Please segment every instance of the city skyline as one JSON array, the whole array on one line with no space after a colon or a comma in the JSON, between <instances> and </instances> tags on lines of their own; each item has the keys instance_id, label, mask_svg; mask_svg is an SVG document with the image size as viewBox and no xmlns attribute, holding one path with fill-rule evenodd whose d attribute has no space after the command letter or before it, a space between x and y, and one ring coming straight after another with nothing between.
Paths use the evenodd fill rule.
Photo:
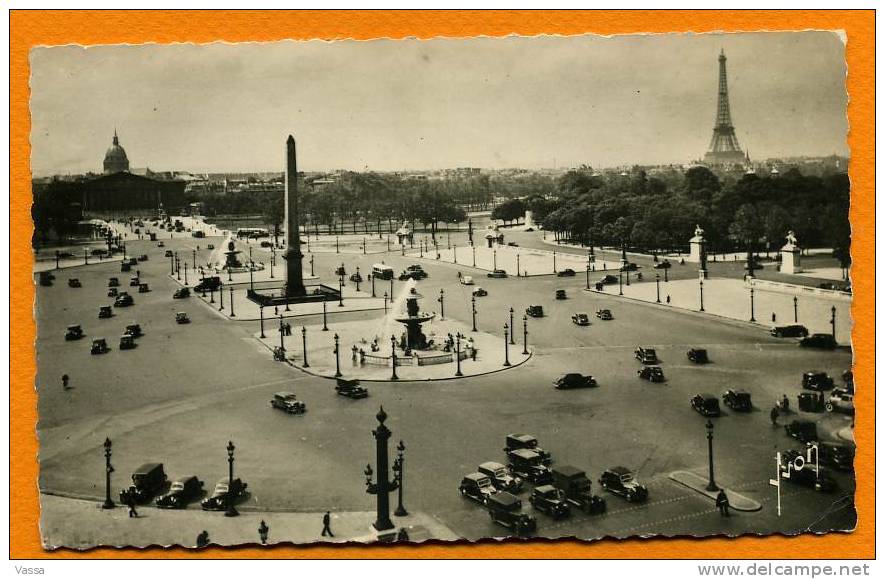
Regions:
<instances>
[{"instance_id":1,"label":"city skyline","mask_svg":"<svg viewBox=\"0 0 885 579\"><path fill-rule=\"evenodd\" d=\"M406 171L472 166L490 169L636 165L685 164L703 157L715 117L718 53L723 48L729 59L729 90L736 133L752 158L848 155L844 44L835 32L716 34L600 37L596 36L347 42L301 42L80 48L73 45L32 50L32 169L35 176L97 172L115 128L135 167L198 172L262 172L279 166L278 136L292 131L299 142L299 165L304 171L349 170ZM764 52L766 68L756 65ZM575 69L576 59L588 66Z\"/></svg>"}]
</instances>

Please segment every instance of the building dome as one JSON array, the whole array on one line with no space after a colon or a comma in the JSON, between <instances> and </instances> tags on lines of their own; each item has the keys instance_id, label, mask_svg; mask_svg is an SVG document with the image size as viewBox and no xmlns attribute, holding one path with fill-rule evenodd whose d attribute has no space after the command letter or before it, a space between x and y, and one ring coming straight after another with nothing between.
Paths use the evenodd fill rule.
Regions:
<instances>
[{"instance_id":1,"label":"building dome","mask_svg":"<svg viewBox=\"0 0 885 579\"><path fill-rule=\"evenodd\" d=\"M105 174L110 174L129 171L129 162L125 151L119 143L118 137L115 130L112 145L107 151L104 159L103 168Z\"/></svg>"}]
</instances>

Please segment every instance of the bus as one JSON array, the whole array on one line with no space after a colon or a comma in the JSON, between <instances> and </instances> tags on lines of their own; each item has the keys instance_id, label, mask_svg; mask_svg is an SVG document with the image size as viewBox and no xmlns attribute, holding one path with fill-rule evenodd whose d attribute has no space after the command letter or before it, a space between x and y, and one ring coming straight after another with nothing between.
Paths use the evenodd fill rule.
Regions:
<instances>
[{"instance_id":1,"label":"bus","mask_svg":"<svg viewBox=\"0 0 885 579\"><path fill-rule=\"evenodd\" d=\"M373 264L373 272L372 274L375 279L389 280L394 278L394 272L393 268L382 263L378 264Z\"/></svg>"},{"instance_id":2,"label":"bus","mask_svg":"<svg viewBox=\"0 0 885 579\"><path fill-rule=\"evenodd\" d=\"M236 234L238 238L250 238L269 237L269 233L267 229L263 228L251 227L245 228L238 228Z\"/></svg>"}]
</instances>

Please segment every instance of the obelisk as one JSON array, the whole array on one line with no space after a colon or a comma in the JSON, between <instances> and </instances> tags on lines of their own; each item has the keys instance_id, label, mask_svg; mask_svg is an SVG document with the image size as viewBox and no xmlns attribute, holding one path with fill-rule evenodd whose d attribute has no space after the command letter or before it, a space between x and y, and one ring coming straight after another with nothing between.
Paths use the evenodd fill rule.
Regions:
<instances>
[{"instance_id":1,"label":"obelisk","mask_svg":"<svg viewBox=\"0 0 885 579\"><path fill-rule=\"evenodd\" d=\"M286 170L285 193L285 218L287 238L287 248L284 256L286 260L286 278L285 292L288 297L304 296L306 292L303 281L302 264L303 255L300 249L300 235L298 205L297 182L296 145L293 136L289 135L286 144Z\"/></svg>"}]
</instances>

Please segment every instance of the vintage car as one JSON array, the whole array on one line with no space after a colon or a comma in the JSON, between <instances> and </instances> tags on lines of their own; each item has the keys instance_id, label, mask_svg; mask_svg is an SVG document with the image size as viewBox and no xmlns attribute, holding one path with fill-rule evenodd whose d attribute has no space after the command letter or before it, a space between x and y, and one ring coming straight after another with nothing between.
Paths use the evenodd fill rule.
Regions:
<instances>
[{"instance_id":1,"label":"vintage car","mask_svg":"<svg viewBox=\"0 0 885 579\"><path fill-rule=\"evenodd\" d=\"M487 277L492 278L507 278L508 276L507 272L502 269L495 269L487 274Z\"/></svg>"},{"instance_id":2,"label":"vintage car","mask_svg":"<svg viewBox=\"0 0 885 579\"><path fill-rule=\"evenodd\" d=\"M217 482L214 488L212 495L201 502L201 508L204 510L223 510L227 508L229 501L234 503L244 495L248 484L242 482L240 478L235 478L231 481L226 477Z\"/></svg>"},{"instance_id":3,"label":"vintage car","mask_svg":"<svg viewBox=\"0 0 885 579\"><path fill-rule=\"evenodd\" d=\"M142 254L137 257L137 261L140 262L144 262L149 260L147 259L149 259L147 254Z\"/></svg>"},{"instance_id":4,"label":"vintage car","mask_svg":"<svg viewBox=\"0 0 885 579\"><path fill-rule=\"evenodd\" d=\"M658 364L658 359L656 355L656 351L654 349L645 347L639 347L634 350L634 355L636 359L640 361L644 364Z\"/></svg>"},{"instance_id":5,"label":"vintage car","mask_svg":"<svg viewBox=\"0 0 885 579\"><path fill-rule=\"evenodd\" d=\"M38 277L39 275L39 286L49 287L53 285L53 281L54 277L50 272L44 272L39 272Z\"/></svg>"},{"instance_id":6,"label":"vintage car","mask_svg":"<svg viewBox=\"0 0 885 579\"><path fill-rule=\"evenodd\" d=\"M827 400L825 408L828 412L834 412L836 411L851 414L855 413L854 399L854 395L841 389L838 389L833 391Z\"/></svg>"},{"instance_id":7,"label":"vintage car","mask_svg":"<svg viewBox=\"0 0 885 579\"><path fill-rule=\"evenodd\" d=\"M854 470L855 449L852 445L828 442L823 442L818 445L819 458L820 463L837 470L844 471L850 471Z\"/></svg>"},{"instance_id":8,"label":"vintage car","mask_svg":"<svg viewBox=\"0 0 885 579\"><path fill-rule=\"evenodd\" d=\"M148 283L140 283L138 287L138 292L141 293L147 293L151 291Z\"/></svg>"},{"instance_id":9,"label":"vintage car","mask_svg":"<svg viewBox=\"0 0 885 579\"><path fill-rule=\"evenodd\" d=\"M270 405L274 408L282 410L290 414L303 414L306 409L304 402L298 400L295 393L286 391L282 391L280 392L276 392L270 402Z\"/></svg>"},{"instance_id":10,"label":"vintage car","mask_svg":"<svg viewBox=\"0 0 885 579\"><path fill-rule=\"evenodd\" d=\"M125 261L121 263L121 267L120 271L123 272L130 272L131 270L131 266L127 261L126 263Z\"/></svg>"},{"instance_id":11,"label":"vintage car","mask_svg":"<svg viewBox=\"0 0 885 579\"><path fill-rule=\"evenodd\" d=\"M125 292L120 292L116 298L114 302L114 307L126 307L134 305L134 300L131 295Z\"/></svg>"},{"instance_id":12,"label":"vintage car","mask_svg":"<svg viewBox=\"0 0 885 579\"><path fill-rule=\"evenodd\" d=\"M108 281L108 287L119 287L120 283L119 282L119 278L117 277L110 277Z\"/></svg>"},{"instance_id":13,"label":"vintage car","mask_svg":"<svg viewBox=\"0 0 885 579\"><path fill-rule=\"evenodd\" d=\"M184 287L176 290L173 294L173 299L182 299L190 297L191 293L189 288Z\"/></svg>"},{"instance_id":14,"label":"vintage car","mask_svg":"<svg viewBox=\"0 0 885 579\"><path fill-rule=\"evenodd\" d=\"M72 278L68 279L68 286L72 288L78 288L82 287L82 285L78 278Z\"/></svg>"},{"instance_id":15,"label":"vintage car","mask_svg":"<svg viewBox=\"0 0 885 579\"><path fill-rule=\"evenodd\" d=\"M548 466L543 463L542 456L536 451L524 448L511 450L507 454L509 463L508 466L512 473L536 485L550 483L552 480L552 474Z\"/></svg>"},{"instance_id":16,"label":"vintage car","mask_svg":"<svg viewBox=\"0 0 885 579\"><path fill-rule=\"evenodd\" d=\"M407 271L418 276L414 279L423 279L428 277L428 274L424 271L422 266L419 264L414 264L407 267L406 271Z\"/></svg>"},{"instance_id":17,"label":"vintage car","mask_svg":"<svg viewBox=\"0 0 885 579\"><path fill-rule=\"evenodd\" d=\"M128 325L127 325L123 335L128 335L134 338L142 337L143 333L139 323L133 323Z\"/></svg>"},{"instance_id":18,"label":"vintage car","mask_svg":"<svg viewBox=\"0 0 885 579\"><path fill-rule=\"evenodd\" d=\"M206 276L193 288L195 292L205 292L218 291L222 287L222 282L219 276Z\"/></svg>"},{"instance_id":19,"label":"vintage car","mask_svg":"<svg viewBox=\"0 0 885 579\"><path fill-rule=\"evenodd\" d=\"M138 261L136 257L133 257L129 258L127 263L131 266L136 266L138 265Z\"/></svg>"},{"instance_id":20,"label":"vintage car","mask_svg":"<svg viewBox=\"0 0 885 579\"><path fill-rule=\"evenodd\" d=\"M214 250L215 248L214 244L210 244L212 243L208 244L207 245L207 249L210 250Z\"/></svg>"},{"instance_id":21,"label":"vintage car","mask_svg":"<svg viewBox=\"0 0 885 579\"><path fill-rule=\"evenodd\" d=\"M139 276L132 276L129 283L130 287L137 287L141 284Z\"/></svg>"},{"instance_id":22,"label":"vintage car","mask_svg":"<svg viewBox=\"0 0 885 579\"><path fill-rule=\"evenodd\" d=\"M636 263L630 262L626 262L628 263L623 264L621 268L619 269L622 271L634 271L638 270L638 266Z\"/></svg>"},{"instance_id":23,"label":"vintage car","mask_svg":"<svg viewBox=\"0 0 885 579\"><path fill-rule=\"evenodd\" d=\"M521 512L522 506L521 500L517 497L505 491L502 491L489 497L485 505L488 510L492 521L509 529L518 534L523 534L532 532L536 529L537 525L536 519L530 515Z\"/></svg>"},{"instance_id":24,"label":"vintage car","mask_svg":"<svg viewBox=\"0 0 885 579\"><path fill-rule=\"evenodd\" d=\"M728 389L722 394L723 403L730 408L737 411L748 412L752 411L752 405L751 394L746 391L738 389Z\"/></svg>"},{"instance_id":25,"label":"vintage car","mask_svg":"<svg viewBox=\"0 0 885 579\"><path fill-rule=\"evenodd\" d=\"M802 381L802 388L807 390L824 391L833 389L834 385L834 379L824 372L814 371L808 371L803 374Z\"/></svg>"},{"instance_id":26,"label":"vintage car","mask_svg":"<svg viewBox=\"0 0 885 579\"><path fill-rule=\"evenodd\" d=\"M543 317L544 315L543 307L540 305L530 305L526 310L526 315L533 317Z\"/></svg>"},{"instance_id":27,"label":"vintage car","mask_svg":"<svg viewBox=\"0 0 885 579\"><path fill-rule=\"evenodd\" d=\"M111 306L101 306L99 311L98 318L100 319L109 318L113 317L113 311Z\"/></svg>"},{"instance_id":28,"label":"vintage car","mask_svg":"<svg viewBox=\"0 0 885 579\"><path fill-rule=\"evenodd\" d=\"M598 514L606 511L607 506L604 498L597 495L592 494L592 484L584 471L568 465L554 467L553 472L554 481L552 485L564 493L566 501L571 505L589 514Z\"/></svg>"},{"instance_id":29,"label":"vintage car","mask_svg":"<svg viewBox=\"0 0 885 579\"><path fill-rule=\"evenodd\" d=\"M171 249L167 249L164 253L164 257L173 257L173 253ZM162 243L163 242L158 243L158 247L161 247L161 243Z\"/></svg>"},{"instance_id":30,"label":"vintage car","mask_svg":"<svg viewBox=\"0 0 885 579\"><path fill-rule=\"evenodd\" d=\"M594 387L598 386L597 381L590 375L583 375L579 373L567 373L556 379L553 383L557 389L572 389Z\"/></svg>"},{"instance_id":31,"label":"vintage car","mask_svg":"<svg viewBox=\"0 0 885 579\"><path fill-rule=\"evenodd\" d=\"M589 316L585 313L577 313L572 316L572 322L579 326L589 326L590 324Z\"/></svg>"},{"instance_id":32,"label":"vintage car","mask_svg":"<svg viewBox=\"0 0 885 579\"><path fill-rule=\"evenodd\" d=\"M488 476L478 472L467 474L463 479L459 486L459 490L462 496L472 499L482 504L486 503L489 497L497 493L498 491Z\"/></svg>"},{"instance_id":33,"label":"vintage car","mask_svg":"<svg viewBox=\"0 0 885 579\"><path fill-rule=\"evenodd\" d=\"M596 282L603 285L610 285L615 284L619 282L619 277L609 274L605 275Z\"/></svg>"},{"instance_id":34,"label":"vintage car","mask_svg":"<svg viewBox=\"0 0 885 579\"><path fill-rule=\"evenodd\" d=\"M576 273L573 269L567 268L557 272L557 276L560 277L573 277L577 274Z\"/></svg>"},{"instance_id":35,"label":"vintage car","mask_svg":"<svg viewBox=\"0 0 885 579\"><path fill-rule=\"evenodd\" d=\"M792 422L785 425L785 430L788 435L804 443L816 441L818 440L818 435L816 425L816 423L808 420L793 420Z\"/></svg>"},{"instance_id":36,"label":"vintage car","mask_svg":"<svg viewBox=\"0 0 885 579\"><path fill-rule=\"evenodd\" d=\"M797 337L802 338L809 335L809 331L805 326L796 324L780 326L771 327L770 334L775 337Z\"/></svg>"},{"instance_id":37,"label":"vintage car","mask_svg":"<svg viewBox=\"0 0 885 579\"><path fill-rule=\"evenodd\" d=\"M181 324L188 324L191 320L186 312L176 312L175 317L176 323Z\"/></svg>"},{"instance_id":38,"label":"vintage car","mask_svg":"<svg viewBox=\"0 0 885 579\"><path fill-rule=\"evenodd\" d=\"M119 342L119 349L122 350L134 349L137 345L134 337L128 334L125 334L120 337Z\"/></svg>"},{"instance_id":39,"label":"vintage car","mask_svg":"<svg viewBox=\"0 0 885 579\"><path fill-rule=\"evenodd\" d=\"M687 353L687 358L692 362L698 364L704 364L709 362L708 355L706 349L702 349L692 348Z\"/></svg>"},{"instance_id":40,"label":"vintage car","mask_svg":"<svg viewBox=\"0 0 885 579\"><path fill-rule=\"evenodd\" d=\"M672 263L665 259L664 260L658 263L654 264L653 268L656 269L668 269L672 267Z\"/></svg>"},{"instance_id":41,"label":"vintage car","mask_svg":"<svg viewBox=\"0 0 885 579\"><path fill-rule=\"evenodd\" d=\"M80 325L68 325L65 334L65 341L79 340L85 335Z\"/></svg>"},{"instance_id":42,"label":"vintage car","mask_svg":"<svg viewBox=\"0 0 885 579\"><path fill-rule=\"evenodd\" d=\"M97 338L92 341L91 348L91 354L103 354L108 352L109 348L105 338Z\"/></svg>"},{"instance_id":43,"label":"vintage car","mask_svg":"<svg viewBox=\"0 0 885 579\"><path fill-rule=\"evenodd\" d=\"M112 287L108 289L107 296L116 298L119 294L119 291L117 287Z\"/></svg>"},{"instance_id":44,"label":"vintage car","mask_svg":"<svg viewBox=\"0 0 885 579\"><path fill-rule=\"evenodd\" d=\"M815 468L813 464L804 463L801 469L796 470L795 465L795 459L803 455L797 451L788 451L781 455L780 471L782 480L786 480L792 483L810 488L820 492L832 492L836 490L837 486L836 482L824 467Z\"/></svg>"},{"instance_id":45,"label":"vintage car","mask_svg":"<svg viewBox=\"0 0 885 579\"><path fill-rule=\"evenodd\" d=\"M131 476L132 484L127 488L120 492L120 499L121 503L128 504L128 497L136 503L144 503L148 501L163 489L167 483L167 476L164 471L163 463L146 463L137 468Z\"/></svg>"},{"instance_id":46,"label":"vintage car","mask_svg":"<svg viewBox=\"0 0 885 579\"><path fill-rule=\"evenodd\" d=\"M476 287L476 288L472 290L472 295L476 297L484 297L488 295L488 291L481 287Z\"/></svg>"},{"instance_id":47,"label":"vintage car","mask_svg":"<svg viewBox=\"0 0 885 579\"><path fill-rule=\"evenodd\" d=\"M459 280L462 285L474 285L474 280L472 276L463 276L459 278Z\"/></svg>"},{"instance_id":48,"label":"vintage car","mask_svg":"<svg viewBox=\"0 0 885 579\"><path fill-rule=\"evenodd\" d=\"M823 333L816 333L803 338L799 342L799 347L805 347L825 349L834 349L838 345L835 339L831 334Z\"/></svg>"},{"instance_id":49,"label":"vintage car","mask_svg":"<svg viewBox=\"0 0 885 579\"><path fill-rule=\"evenodd\" d=\"M647 488L636 481L633 472L627 468L622 466L615 466L603 472L598 482L603 489L624 498L629 502L642 502L646 500L648 496Z\"/></svg>"},{"instance_id":50,"label":"vintage car","mask_svg":"<svg viewBox=\"0 0 885 579\"><path fill-rule=\"evenodd\" d=\"M353 399L360 399L368 397L368 390L360 385L360 380L347 380L338 378L336 383L335 390L338 395Z\"/></svg>"},{"instance_id":51,"label":"vintage car","mask_svg":"<svg viewBox=\"0 0 885 579\"><path fill-rule=\"evenodd\" d=\"M613 315L609 309L597 309L596 313L596 317L601 320L608 321L613 320Z\"/></svg>"},{"instance_id":52,"label":"vintage car","mask_svg":"<svg viewBox=\"0 0 885 579\"><path fill-rule=\"evenodd\" d=\"M265 248L269 248L273 247L273 243L270 241L264 240L260 242L260 247ZM196 232L194 232L196 238L197 237L196 233L203 233L200 231ZM204 235L202 235L198 237L204 237Z\"/></svg>"},{"instance_id":53,"label":"vintage car","mask_svg":"<svg viewBox=\"0 0 885 579\"><path fill-rule=\"evenodd\" d=\"M511 433L506 436L504 452L508 452L515 449L527 449L532 450L541 455L544 464L550 464L552 460L550 453L538 446L537 438L529 434L517 434Z\"/></svg>"},{"instance_id":54,"label":"vintage car","mask_svg":"<svg viewBox=\"0 0 885 579\"><path fill-rule=\"evenodd\" d=\"M662 368L659 366L646 366L637 371L638 376L642 379L655 383L661 383L665 381L665 377Z\"/></svg>"},{"instance_id":55,"label":"vintage car","mask_svg":"<svg viewBox=\"0 0 885 579\"><path fill-rule=\"evenodd\" d=\"M533 508L542 512L556 519L568 517L570 513L570 506L563 491L549 484L535 487L529 497L529 501Z\"/></svg>"},{"instance_id":56,"label":"vintage car","mask_svg":"<svg viewBox=\"0 0 885 579\"><path fill-rule=\"evenodd\" d=\"M513 493L519 492L523 485L523 481L520 477L512 475L503 464L496 462L490 461L482 463L478 466L477 471L489 478L496 489Z\"/></svg>"},{"instance_id":57,"label":"vintage car","mask_svg":"<svg viewBox=\"0 0 885 579\"><path fill-rule=\"evenodd\" d=\"M515 242L511 241L509 242L507 242L507 246L515 247L519 247L519 244Z\"/></svg>"},{"instance_id":58,"label":"vintage car","mask_svg":"<svg viewBox=\"0 0 885 579\"><path fill-rule=\"evenodd\" d=\"M399 281L404 281L413 280L418 281L422 279L421 273L410 271L403 271L398 277Z\"/></svg>"},{"instance_id":59,"label":"vintage car","mask_svg":"<svg viewBox=\"0 0 885 579\"><path fill-rule=\"evenodd\" d=\"M699 393L692 397L690 401L692 408L704 416L713 417L720 415L719 400L715 395L708 393Z\"/></svg>"},{"instance_id":60,"label":"vintage car","mask_svg":"<svg viewBox=\"0 0 885 579\"><path fill-rule=\"evenodd\" d=\"M178 509L186 508L188 503L200 497L203 487L203 481L201 481L195 476L184 476L173 481L168 492L157 499L156 504L157 508Z\"/></svg>"},{"instance_id":61,"label":"vintage car","mask_svg":"<svg viewBox=\"0 0 885 579\"><path fill-rule=\"evenodd\" d=\"M160 248L164 248L165 246L164 242L163 241L159 241L157 244L157 247ZM168 251L169 255L166 255L166 257L170 257L171 255L171 251Z\"/></svg>"},{"instance_id":62,"label":"vintage car","mask_svg":"<svg viewBox=\"0 0 885 579\"><path fill-rule=\"evenodd\" d=\"M555 291L555 299L560 300L568 299L567 298L567 294L566 290L562 289L558 289L556 290Z\"/></svg>"},{"instance_id":63,"label":"vintage car","mask_svg":"<svg viewBox=\"0 0 885 579\"><path fill-rule=\"evenodd\" d=\"M350 276L350 281L355 282L362 283L364 280L362 276L358 271Z\"/></svg>"}]
</instances>

